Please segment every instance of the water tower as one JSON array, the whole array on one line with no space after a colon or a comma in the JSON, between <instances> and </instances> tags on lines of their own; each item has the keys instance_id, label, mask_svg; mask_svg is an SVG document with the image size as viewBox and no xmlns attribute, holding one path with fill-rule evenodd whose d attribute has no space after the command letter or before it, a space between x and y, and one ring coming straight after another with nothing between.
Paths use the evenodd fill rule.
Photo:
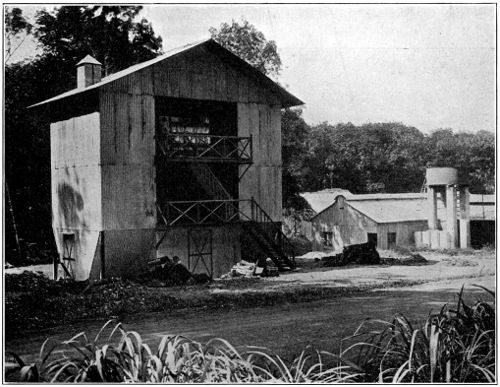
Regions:
<instances>
[{"instance_id":1,"label":"water tower","mask_svg":"<svg viewBox=\"0 0 500 387\"><path fill-rule=\"evenodd\" d=\"M455 249L459 247L465 249L470 247L470 228L469 189L467 185L459 182L458 173L455 168L443 167L439 168L428 168L426 172L426 180L428 199L428 230L421 233L421 236L416 236L417 245L420 244L436 249L442 249L446 248ZM444 216L441 216L441 226L444 222L444 229L440 229L440 223L438 219L438 194L444 206Z\"/></svg>"}]
</instances>

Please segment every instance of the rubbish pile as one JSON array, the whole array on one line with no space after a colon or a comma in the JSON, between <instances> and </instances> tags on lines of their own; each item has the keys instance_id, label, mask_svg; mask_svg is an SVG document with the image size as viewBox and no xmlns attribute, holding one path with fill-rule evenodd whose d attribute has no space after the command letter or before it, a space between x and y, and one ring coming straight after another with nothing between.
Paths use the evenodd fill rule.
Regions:
<instances>
[{"instance_id":1,"label":"rubbish pile","mask_svg":"<svg viewBox=\"0 0 500 387\"><path fill-rule=\"evenodd\" d=\"M374 244L369 242L367 243L352 245L344 247L342 253L329 256L322 257L323 266L328 267L335 267L344 266L350 264L362 264L367 265L376 264L380 264L380 257Z\"/></svg>"},{"instance_id":2,"label":"rubbish pile","mask_svg":"<svg viewBox=\"0 0 500 387\"><path fill-rule=\"evenodd\" d=\"M220 279L247 278L258 276L263 277L268 277L279 276L278 268L274 264L270 258L254 263L242 260L234 265L229 272L221 276Z\"/></svg>"},{"instance_id":3,"label":"rubbish pile","mask_svg":"<svg viewBox=\"0 0 500 387\"><path fill-rule=\"evenodd\" d=\"M203 273L198 274L192 273L183 265L180 262L179 257L175 256L171 259L166 256L157 260L150 262L150 271L141 277L141 282L151 282L157 286L163 286L167 287L171 286L188 285L208 283L212 280L207 274Z\"/></svg>"}]
</instances>

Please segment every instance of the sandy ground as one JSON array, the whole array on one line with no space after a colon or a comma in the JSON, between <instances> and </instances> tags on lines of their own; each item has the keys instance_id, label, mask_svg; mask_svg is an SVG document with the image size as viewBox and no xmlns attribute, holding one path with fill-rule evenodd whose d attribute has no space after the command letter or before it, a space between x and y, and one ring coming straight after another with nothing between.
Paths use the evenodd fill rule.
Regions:
<instances>
[{"instance_id":1,"label":"sandy ground","mask_svg":"<svg viewBox=\"0 0 500 387\"><path fill-rule=\"evenodd\" d=\"M453 279L474 278L494 275L496 266L495 251L487 252L479 250L458 254L454 256L437 252L418 252L430 263L420 266L386 266L382 265L364 266L352 266L336 268L322 267L321 261L316 261L312 258L325 253L312 252L305 255L304 259L298 258L299 269L290 273L285 273L277 277L264 279L271 288L278 286L289 286L305 284L311 285L334 286L372 285L386 283L405 281L424 281L429 282ZM52 278L53 264L6 269L4 274L19 274L25 270L34 271L39 271ZM398 254L390 251L380 251L380 257L394 257Z\"/></svg>"},{"instance_id":2,"label":"sandy ground","mask_svg":"<svg viewBox=\"0 0 500 387\"><path fill-rule=\"evenodd\" d=\"M422 282L430 283L438 281L474 279L478 278L491 277L491 284L495 285L494 277L496 268L496 259L494 251L480 251L459 252L455 255L428 251L418 252L428 261L428 265L418 265L407 266L393 265L353 266L333 268L329 267L323 267L322 262L313 259L319 252L308 253L304 259L297 259L299 268L293 272L283 273L278 277L264 278L249 287L226 289L210 289L211 292L279 291L292 288L299 288L305 285L328 287L375 286L391 287L391 284L395 284L399 287L405 283L414 284ZM53 265L38 265L26 267L6 269L5 273L19 274L25 270L34 271L39 271L52 278ZM380 256L386 258L399 256L395 251L380 251Z\"/></svg>"},{"instance_id":3,"label":"sandy ground","mask_svg":"<svg viewBox=\"0 0 500 387\"><path fill-rule=\"evenodd\" d=\"M465 253L460 253L454 256L437 252L419 252L422 256L428 260L428 264L419 266L402 266L398 265L390 266L379 265L336 268L330 268L322 267L321 261L316 262L309 260L308 269L299 270L273 278L266 279L266 281L285 284L287 282L291 285L300 285L345 286L376 284L387 284L407 281L430 282L447 280L486 277L495 275L496 265L495 252L472 251ZM384 258L384 251L380 255Z\"/></svg>"}]
</instances>

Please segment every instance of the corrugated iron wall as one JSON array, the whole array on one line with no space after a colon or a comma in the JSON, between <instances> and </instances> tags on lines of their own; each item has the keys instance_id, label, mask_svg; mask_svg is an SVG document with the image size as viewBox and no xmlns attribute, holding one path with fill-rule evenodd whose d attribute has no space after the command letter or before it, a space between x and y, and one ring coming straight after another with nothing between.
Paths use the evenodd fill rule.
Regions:
<instances>
[{"instance_id":1,"label":"corrugated iron wall","mask_svg":"<svg viewBox=\"0 0 500 387\"><path fill-rule=\"evenodd\" d=\"M281 118L279 106L250 103L238 103L238 136L252 136L253 152L253 163L240 181L239 187L240 199L249 199L253 197L259 204L271 217L274 221L282 222L282 189L281 184L282 176L281 147ZM245 170L247 166L240 166L240 174Z\"/></svg>"},{"instance_id":2,"label":"corrugated iron wall","mask_svg":"<svg viewBox=\"0 0 500 387\"><path fill-rule=\"evenodd\" d=\"M71 254L75 261L71 264L75 278L80 279L86 279L89 274L94 260L99 232L102 228L101 195L100 138L100 115L98 111L51 124L51 174L53 229L59 254L63 255L63 234L69 234L74 235L75 244Z\"/></svg>"}]
</instances>

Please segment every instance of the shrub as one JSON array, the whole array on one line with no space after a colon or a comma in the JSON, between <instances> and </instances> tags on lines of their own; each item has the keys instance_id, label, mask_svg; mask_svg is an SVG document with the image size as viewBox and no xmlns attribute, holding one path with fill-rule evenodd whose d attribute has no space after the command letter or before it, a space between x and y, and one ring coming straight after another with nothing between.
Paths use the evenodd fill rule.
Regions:
<instances>
[{"instance_id":1,"label":"shrub","mask_svg":"<svg viewBox=\"0 0 500 387\"><path fill-rule=\"evenodd\" d=\"M456 308L443 307L438 314L429 316L423 327L417 329L403 316L396 316L392 322L376 321L381 326L380 330L371 329L363 334L364 322L350 339L357 341L343 353L341 357L349 357L364 375L366 381L406 383L422 383L451 382L456 383L473 382L477 383L486 382L491 383L495 381L495 310L491 303L479 300L472 306L466 305L463 299L463 288L461 289ZM493 296L493 292L487 291Z\"/></svg>"}]
</instances>

